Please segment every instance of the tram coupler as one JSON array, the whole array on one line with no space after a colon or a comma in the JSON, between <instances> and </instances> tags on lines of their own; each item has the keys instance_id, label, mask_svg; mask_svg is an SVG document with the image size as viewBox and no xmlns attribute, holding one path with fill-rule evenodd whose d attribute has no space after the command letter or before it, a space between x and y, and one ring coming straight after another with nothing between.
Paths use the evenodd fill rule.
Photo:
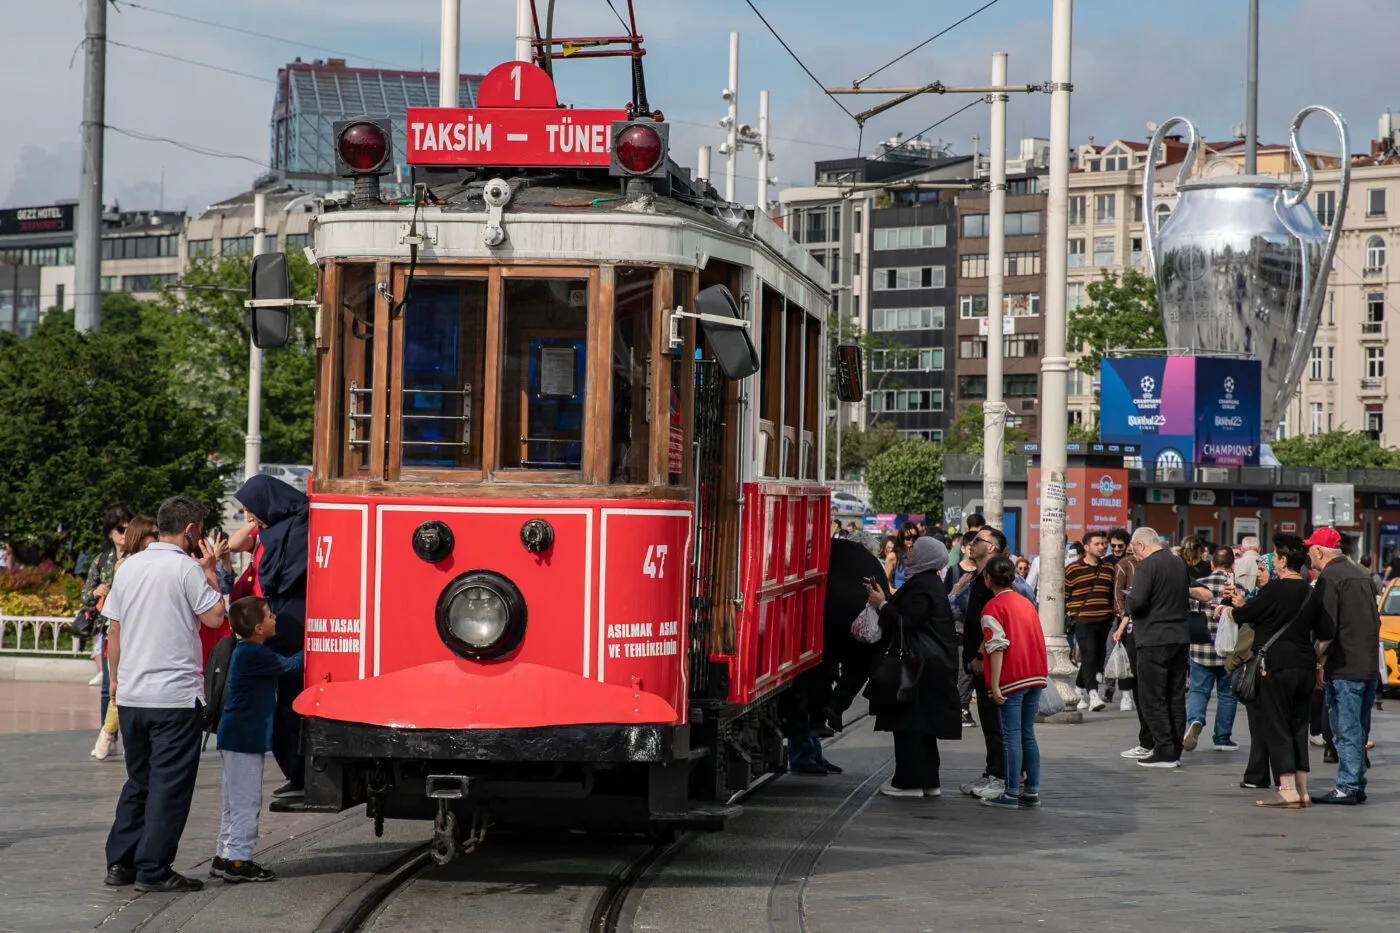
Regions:
<instances>
[{"instance_id":1,"label":"tram coupler","mask_svg":"<svg viewBox=\"0 0 1400 933\"><path fill-rule=\"evenodd\" d=\"M434 834L431 846L431 855L438 865L447 865L459 855L474 848L485 837L485 821L478 811L474 810L472 830L469 839L464 843L461 837L460 825L455 814L450 808L449 801L465 799L469 793L472 779L468 776L458 775L429 775L426 780L425 796L437 801L437 813L434 819Z\"/></svg>"}]
</instances>

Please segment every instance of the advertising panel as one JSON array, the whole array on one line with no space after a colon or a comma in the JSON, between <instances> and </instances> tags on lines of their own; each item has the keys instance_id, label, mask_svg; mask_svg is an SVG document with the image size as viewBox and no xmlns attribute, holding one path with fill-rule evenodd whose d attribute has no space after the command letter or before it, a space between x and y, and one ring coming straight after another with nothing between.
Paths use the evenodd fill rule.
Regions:
<instances>
[{"instance_id":1,"label":"advertising panel","mask_svg":"<svg viewBox=\"0 0 1400 933\"><path fill-rule=\"evenodd\" d=\"M1101 442L1138 444L1143 463L1152 466L1173 466L1187 462L1194 453L1194 395L1195 359L1183 357L1141 357L1102 360L1099 436Z\"/></svg>"},{"instance_id":2,"label":"advertising panel","mask_svg":"<svg viewBox=\"0 0 1400 933\"><path fill-rule=\"evenodd\" d=\"M1066 543L1080 540L1086 532L1093 530L1107 531L1115 527L1126 527L1129 519L1128 475L1125 469L1093 467L1070 467L1066 473ZM1027 475L1031 502L1028 527L1027 554L1036 554L1040 546L1041 470L1033 466Z\"/></svg>"},{"instance_id":3,"label":"advertising panel","mask_svg":"<svg viewBox=\"0 0 1400 933\"><path fill-rule=\"evenodd\" d=\"M1196 463L1222 465L1258 465L1260 449L1261 370L1259 361L1197 358L1195 362L1195 436L1194 459Z\"/></svg>"}]
</instances>

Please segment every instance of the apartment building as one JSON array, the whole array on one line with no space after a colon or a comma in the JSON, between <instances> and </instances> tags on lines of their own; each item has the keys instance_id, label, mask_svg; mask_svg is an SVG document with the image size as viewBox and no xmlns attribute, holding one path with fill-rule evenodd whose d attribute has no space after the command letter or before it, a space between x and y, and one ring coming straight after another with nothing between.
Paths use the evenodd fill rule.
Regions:
<instances>
[{"instance_id":1,"label":"apartment building","mask_svg":"<svg viewBox=\"0 0 1400 933\"><path fill-rule=\"evenodd\" d=\"M268 250L294 251L313 245L311 226L317 211L319 196L267 178L259 181L271 182L267 186L243 192L211 206L188 222L186 233L186 253L189 259L222 256L250 256L253 252L253 224L255 195L259 189L266 195L264 224Z\"/></svg>"},{"instance_id":2,"label":"apartment building","mask_svg":"<svg viewBox=\"0 0 1400 933\"><path fill-rule=\"evenodd\" d=\"M963 193L958 199L958 256L956 342L956 407L958 412L970 404L987 398L987 356L989 340L1001 339L1003 348L1003 396L1008 407L1007 426L1024 429L1032 440L1038 440L1040 427L1039 405L1041 360L1044 335L1043 297L1046 194L1043 187L1044 169L1007 176L1002 334L990 334L988 313L989 193L981 191Z\"/></svg>"}]
</instances>

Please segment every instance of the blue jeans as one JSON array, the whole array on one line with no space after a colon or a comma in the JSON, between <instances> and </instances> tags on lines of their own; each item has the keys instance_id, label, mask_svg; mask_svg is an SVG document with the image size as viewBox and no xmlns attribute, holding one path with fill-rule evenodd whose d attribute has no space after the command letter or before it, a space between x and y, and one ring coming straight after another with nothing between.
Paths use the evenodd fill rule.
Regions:
<instances>
[{"instance_id":1,"label":"blue jeans","mask_svg":"<svg viewBox=\"0 0 1400 933\"><path fill-rule=\"evenodd\" d=\"M1213 687L1217 694L1217 704L1213 736L1214 744L1220 745L1230 741L1237 708L1237 701L1233 695L1230 677L1224 666L1218 667L1208 667L1192 661L1190 665L1190 685L1187 708L1187 724L1194 722L1205 724L1208 703Z\"/></svg>"},{"instance_id":2,"label":"blue jeans","mask_svg":"<svg viewBox=\"0 0 1400 933\"><path fill-rule=\"evenodd\" d=\"M1372 713L1378 688L1378 680L1372 679L1367 681L1329 680L1325 682L1325 693L1339 762L1336 783L1337 790L1350 794L1366 788L1365 742L1370 730Z\"/></svg>"},{"instance_id":3,"label":"blue jeans","mask_svg":"<svg viewBox=\"0 0 1400 933\"><path fill-rule=\"evenodd\" d=\"M1032 687L1006 695L1006 702L998 708L1002 733L1006 767L1005 792L1007 796L1019 796L1023 789L1025 793L1038 793L1040 772L1040 756L1034 729L1040 695L1044 687ZM1026 777L1025 789L1019 787L1023 770Z\"/></svg>"}]
</instances>

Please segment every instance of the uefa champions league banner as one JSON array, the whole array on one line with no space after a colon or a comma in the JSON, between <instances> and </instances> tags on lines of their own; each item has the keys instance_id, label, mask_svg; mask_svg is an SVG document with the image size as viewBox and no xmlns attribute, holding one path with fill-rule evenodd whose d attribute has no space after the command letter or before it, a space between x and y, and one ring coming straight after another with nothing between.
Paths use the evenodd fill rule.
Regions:
<instances>
[{"instance_id":1,"label":"uefa champions league banner","mask_svg":"<svg viewBox=\"0 0 1400 933\"><path fill-rule=\"evenodd\" d=\"M1100 442L1139 444L1143 463L1154 466L1177 466L1189 462L1210 465L1255 465L1259 462L1261 377L1259 361L1195 357L1141 357L1102 360L1099 435Z\"/></svg>"}]
</instances>

